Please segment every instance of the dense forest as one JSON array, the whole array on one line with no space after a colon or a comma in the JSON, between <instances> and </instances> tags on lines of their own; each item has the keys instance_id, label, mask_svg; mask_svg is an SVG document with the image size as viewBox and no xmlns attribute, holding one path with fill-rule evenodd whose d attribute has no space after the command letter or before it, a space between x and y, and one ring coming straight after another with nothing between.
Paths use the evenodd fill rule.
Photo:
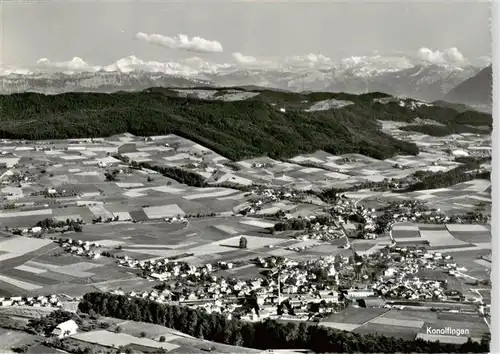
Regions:
<instances>
[{"instance_id":1,"label":"dense forest","mask_svg":"<svg viewBox=\"0 0 500 354\"><path fill-rule=\"evenodd\" d=\"M123 319L147 322L163 325L183 332L196 337L221 343L259 349L309 349L318 353L333 352L340 353L367 352L390 353L402 352L407 353L413 352L446 353L481 353L489 351L489 342L484 340L480 343L469 341L462 345L456 345L425 341L420 339L412 340L407 340L373 334L360 334L338 330L321 326L290 322L283 323L272 320L267 320L260 322L246 322L238 320L229 320L223 315L214 313L210 314L203 310L197 310L182 306L175 306L119 295L95 292L86 294L80 303L79 308L82 312Z\"/></svg>"},{"instance_id":2,"label":"dense forest","mask_svg":"<svg viewBox=\"0 0 500 354\"><path fill-rule=\"evenodd\" d=\"M109 136L126 132L141 136L171 134L176 134L201 144L232 160L236 160L265 155L276 158L285 158L321 149L333 154L359 153L381 159L387 158L396 154L414 155L420 152L415 144L398 140L380 131L377 119L386 120L411 121L417 117L453 122L458 119L469 121L491 121L491 116L480 113L458 112L450 108L439 107L410 109L393 104L379 104L373 99L387 96L379 93L359 95L324 93L300 94L265 90L249 100L227 102L175 97L171 90L158 88L137 92L119 92L110 94L92 93L68 93L56 95L46 95L35 93L0 95L0 138L23 139L59 139ZM339 109L315 112L304 111L314 102L332 98L351 101L355 104Z\"/></svg>"}]
</instances>

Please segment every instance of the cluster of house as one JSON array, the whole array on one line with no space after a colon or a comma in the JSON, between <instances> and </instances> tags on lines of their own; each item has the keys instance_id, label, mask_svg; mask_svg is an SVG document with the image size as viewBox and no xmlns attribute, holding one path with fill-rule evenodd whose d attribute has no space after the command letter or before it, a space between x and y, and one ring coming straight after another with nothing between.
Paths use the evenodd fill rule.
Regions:
<instances>
[{"instance_id":1,"label":"cluster of house","mask_svg":"<svg viewBox=\"0 0 500 354\"><path fill-rule=\"evenodd\" d=\"M323 257L319 259L315 259L301 262L285 258L272 257L265 258L258 257L255 261L258 266L262 268L269 269L274 273L279 273L280 282L284 284L283 292L296 293L307 293L314 289L313 286L317 278L318 269L326 273L325 275L334 278L337 284L339 283L338 273L335 267L335 263L339 263L339 257Z\"/></svg>"},{"instance_id":2,"label":"cluster of house","mask_svg":"<svg viewBox=\"0 0 500 354\"><path fill-rule=\"evenodd\" d=\"M418 276L411 279L397 280L390 277L382 282L374 284L376 291L380 294L387 298L418 300L444 300L445 295L443 285L440 281L428 280L421 280Z\"/></svg>"},{"instance_id":3,"label":"cluster of house","mask_svg":"<svg viewBox=\"0 0 500 354\"><path fill-rule=\"evenodd\" d=\"M24 235L29 235L33 236L38 235L43 232L43 228L39 226L33 226L35 227L27 228L15 229L11 229L11 232L15 234Z\"/></svg>"},{"instance_id":4,"label":"cluster of house","mask_svg":"<svg viewBox=\"0 0 500 354\"><path fill-rule=\"evenodd\" d=\"M230 267L228 263L208 264L200 267L170 260L140 262L124 259L120 260L121 264L143 269L148 272L148 276L160 280L171 280L168 284L164 283L162 290L157 290L125 294L131 297L138 297L162 303L176 303L196 308L202 308L210 313L214 312L224 314L229 318L236 316L242 319L252 321L270 317L293 315L294 320L308 319L312 313L332 312L340 301L342 294L345 298L365 302L365 307L375 307L390 306L376 296L382 296L386 298L421 300L447 300L459 298L460 294L446 291L445 270L464 270L453 263L450 256L434 253L429 253L421 249L410 249L396 247L378 255L371 255L363 261L368 264L372 258L388 257L383 261L390 265L377 280L361 288L351 288L339 291L339 279L344 273L353 271L353 261L349 257L337 256L298 262L282 257L257 258L254 263L270 272L271 277L246 280L219 277L212 274L217 268ZM285 303L291 310L279 313L278 308ZM325 282L323 277L331 278L332 282ZM121 290L120 294L125 295Z\"/></svg>"},{"instance_id":5,"label":"cluster of house","mask_svg":"<svg viewBox=\"0 0 500 354\"><path fill-rule=\"evenodd\" d=\"M19 296L15 296L8 298L0 297L0 302L1 306L21 306L44 307L62 307L63 305L59 297L55 294L48 296L26 297Z\"/></svg>"},{"instance_id":6,"label":"cluster of house","mask_svg":"<svg viewBox=\"0 0 500 354\"><path fill-rule=\"evenodd\" d=\"M316 285L305 285L311 290L299 292L297 288L284 286L278 292L278 283L274 280L265 280L258 278L249 280L227 279L221 277L211 276L203 285L192 287L187 287L181 282L169 284L163 291L145 291L141 293L131 292L127 294L120 290L114 291L115 294L126 295L130 297L141 298L160 303L180 304L195 308L203 308L209 313L217 313L224 314L230 319L236 314L241 318L247 320L261 320L267 317L278 317L277 305L286 302L294 308L294 317L311 313L311 304L328 303L337 303L339 298L338 292L332 288L326 287L320 290L316 289ZM319 308L314 312L324 312L326 307L321 310ZM249 302L254 304L249 306Z\"/></svg>"},{"instance_id":7,"label":"cluster of house","mask_svg":"<svg viewBox=\"0 0 500 354\"><path fill-rule=\"evenodd\" d=\"M95 249L102 247L98 242L92 242L79 240L65 239L63 240L62 238L58 240L58 242L62 248L63 247L66 252L76 255L90 258L95 259L101 258L102 254Z\"/></svg>"},{"instance_id":8,"label":"cluster of house","mask_svg":"<svg viewBox=\"0 0 500 354\"><path fill-rule=\"evenodd\" d=\"M189 278L199 279L203 276L211 273L213 269L212 265L208 264L201 266L197 266L181 262L173 261L167 258L156 260L141 261L125 256L117 261L120 266L142 270L151 278L163 281L179 277L184 278L191 277Z\"/></svg>"},{"instance_id":9,"label":"cluster of house","mask_svg":"<svg viewBox=\"0 0 500 354\"><path fill-rule=\"evenodd\" d=\"M310 313L310 304L322 302L327 303L338 303L338 292L331 287L315 283L316 277L313 269L327 269L327 275L335 277L336 273L333 264L333 258L304 262L305 270L300 267L304 264L284 258L279 265L281 269L279 283L277 279L267 279L257 278L248 280L234 279L228 279L210 274L217 269L231 268L232 263L219 262L213 266L209 264L199 267L175 261L166 260L138 262L134 260L120 259L120 264L145 270L151 278L165 281L172 280L162 291L154 291L139 293L132 292L126 295L132 297L138 297L158 302L180 303L193 307L203 307L206 311L225 314L230 318L236 311L239 317L246 319L259 319L277 315L277 305L279 300L291 303L298 312ZM277 267L280 260L274 256L267 259L256 259L256 263L265 268ZM245 307L245 300L249 297L253 298L260 309L253 312ZM373 296L373 290L371 292L365 296ZM125 294L120 291L116 293Z\"/></svg>"},{"instance_id":10,"label":"cluster of house","mask_svg":"<svg viewBox=\"0 0 500 354\"><path fill-rule=\"evenodd\" d=\"M328 242L336 239L344 237L345 234L342 230L331 225L323 225L316 223L312 228L311 233L304 235L298 236L302 240L309 240L307 239L315 240L319 240Z\"/></svg>"},{"instance_id":11,"label":"cluster of house","mask_svg":"<svg viewBox=\"0 0 500 354\"><path fill-rule=\"evenodd\" d=\"M305 245L292 247L292 246L285 247L285 250L296 252L301 252L314 247L318 246L320 244L307 244ZM307 236L303 236L302 239L303 240L307 240Z\"/></svg>"},{"instance_id":12,"label":"cluster of house","mask_svg":"<svg viewBox=\"0 0 500 354\"><path fill-rule=\"evenodd\" d=\"M374 239L378 237L375 233L376 227L376 220L375 209L366 207L361 205L357 206L350 200L346 198L339 198L330 211L334 213L334 221L343 227L343 229L347 236L368 239ZM357 227L353 224L349 222L349 218L354 215L358 216L356 218L363 221Z\"/></svg>"},{"instance_id":13,"label":"cluster of house","mask_svg":"<svg viewBox=\"0 0 500 354\"><path fill-rule=\"evenodd\" d=\"M440 209L430 210L421 201L415 200L407 200L391 206L394 222L411 222L430 223L439 224L446 223L451 221L450 217L446 216ZM453 223L456 223L456 220L453 220Z\"/></svg>"},{"instance_id":14,"label":"cluster of house","mask_svg":"<svg viewBox=\"0 0 500 354\"><path fill-rule=\"evenodd\" d=\"M1 183L4 185L8 185L12 183L29 182L33 181L33 176L28 172L19 171L21 172L15 172L12 170L7 170L2 174L0 175ZM10 169L16 167L16 165L7 163L5 167Z\"/></svg>"},{"instance_id":15,"label":"cluster of house","mask_svg":"<svg viewBox=\"0 0 500 354\"><path fill-rule=\"evenodd\" d=\"M268 163L260 163L256 162L258 163L252 163L252 168L268 168L273 166L272 164Z\"/></svg>"},{"instance_id":16,"label":"cluster of house","mask_svg":"<svg viewBox=\"0 0 500 354\"><path fill-rule=\"evenodd\" d=\"M447 300L446 287L447 281L445 273L451 271L465 269L452 262L451 256L442 254L438 252L432 253L420 249L410 250L398 247L393 250L396 262L391 262L391 266L385 270L383 275L373 286L377 293L385 297L390 298L417 300Z\"/></svg>"},{"instance_id":17,"label":"cluster of house","mask_svg":"<svg viewBox=\"0 0 500 354\"><path fill-rule=\"evenodd\" d=\"M285 189L278 188L276 189L257 187L247 193L247 196L255 196L256 198L245 205L246 206L239 211L239 213L254 214L261 210L264 205L268 203L275 203L280 201L289 200L293 201L300 196L295 192Z\"/></svg>"}]
</instances>

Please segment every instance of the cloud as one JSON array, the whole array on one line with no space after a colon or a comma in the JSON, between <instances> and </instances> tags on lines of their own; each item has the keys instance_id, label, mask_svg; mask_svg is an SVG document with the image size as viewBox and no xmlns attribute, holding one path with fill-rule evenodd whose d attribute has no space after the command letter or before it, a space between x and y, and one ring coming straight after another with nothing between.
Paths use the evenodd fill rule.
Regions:
<instances>
[{"instance_id":1,"label":"cloud","mask_svg":"<svg viewBox=\"0 0 500 354\"><path fill-rule=\"evenodd\" d=\"M458 64L465 63L466 60L462 53L455 47L446 49L442 52L438 50L434 51L428 48L423 47L418 51L418 55L419 59L435 64Z\"/></svg>"},{"instance_id":2,"label":"cloud","mask_svg":"<svg viewBox=\"0 0 500 354\"><path fill-rule=\"evenodd\" d=\"M277 65L271 61L258 59L255 57L247 55L245 55L239 52L232 53L233 58L238 64L242 66L253 67L257 67L268 68L272 66L273 66Z\"/></svg>"},{"instance_id":3,"label":"cloud","mask_svg":"<svg viewBox=\"0 0 500 354\"><path fill-rule=\"evenodd\" d=\"M52 62L46 58L39 59L36 64L37 67L44 69L50 69L61 70L67 72L90 72L99 71L100 67L91 66L82 59L78 57L74 57L72 60L63 62Z\"/></svg>"},{"instance_id":4,"label":"cloud","mask_svg":"<svg viewBox=\"0 0 500 354\"><path fill-rule=\"evenodd\" d=\"M238 65L246 67L269 69L287 68L292 69L319 69L335 65L332 59L320 54L311 53L306 55L297 55L279 58L269 58L266 60L257 58L250 55L245 55L239 52L236 52L231 55Z\"/></svg>"},{"instance_id":5,"label":"cloud","mask_svg":"<svg viewBox=\"0 0 500 354\"><path fill-rule=\"evenodd\" d=\"M256 58L252 56L243 55L242 53L237 52L232 54L233 58L235 59L237 63L245 65L252 65L259 64L259 60Z\"/></svg>"},{"instance_id":6,"label":"cloud","mask_svg":"<svg viewBox=\"0 0 500 354\"><path fill-rule=\"evenodd\" d=\"M183 64L192 68L195 70L212 73L214 73L220 70L229 69L233 66L232 65L227 63L220 64L208 62L198 57L190 57L192 58L187 58L182 61Z\"/></svg>"},{"instance_id":7,"label":"cloud","mask_svg":"<svg viewBox=\"0 0 500 354\"><path fill-rule=\"evenodd\" d=\"M223 47L218 41L205 39L200 37L192 37L190 40L187 35L179 34L178 37L172 37L155 34L148 34L140 32L136 34L136 39L168 48L173 49L185 50L186 51L202 53L210 53L223 52Z\"/></svg>"},{"instance_id":8,"label":"cloud","mask_svg":"<svg viewBox=\"0 0 500 354\"><path fill-rule=\"evenodd\" d=\"M300 56L293 56L285 58L285 64L292 67L309 68L319 67L324 66L333 66L333 61L329 58L321 54L309 53L311 54Z\"/></svg>"},{"instance_id":9,"label":"cloud","mask_svg":"<svg viewBox=\"0 0 500 354\"><path fill-rule=\"evenodd\" d=\"M307 60L310 62L315 63L328 64L332 62L333 61L329 58L321 54L317 54L311 53L307 55Z\"/></svg>"}]
</instances>

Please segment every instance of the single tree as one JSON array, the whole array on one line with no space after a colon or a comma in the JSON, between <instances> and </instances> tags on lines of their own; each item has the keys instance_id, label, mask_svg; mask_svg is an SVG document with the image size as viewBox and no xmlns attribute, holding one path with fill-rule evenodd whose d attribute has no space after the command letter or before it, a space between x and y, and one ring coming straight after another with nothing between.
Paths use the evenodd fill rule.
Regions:
<instances>
[{"instance_id":1,"label":"single tree","mask_svg":"<svg viewBox=\"0 0 500 354\"><path fill-rule=\"evenodd\" d=\"M239 248L244 249L248 248L247 247L247 239L245 237L241 237L239 241Z\"/></svg>"}]
</instances>

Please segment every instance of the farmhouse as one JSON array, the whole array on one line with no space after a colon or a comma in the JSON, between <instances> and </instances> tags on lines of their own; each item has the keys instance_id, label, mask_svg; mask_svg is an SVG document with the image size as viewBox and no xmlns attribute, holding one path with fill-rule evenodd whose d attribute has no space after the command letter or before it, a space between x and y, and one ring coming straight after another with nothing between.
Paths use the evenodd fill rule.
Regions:
<instances>
[{"instance_id":1,"label":"farmhouse","mask_svg":"<svg viewBox=\"0 0 500 354\"><path fill-rule=\"evenodd\" d=\"M53 330L52 335L57 337L59 338L63 338L77 333L78 327L78 326L74 320L69 320L62 323L61 323Z\"/></svg>"}]
</instances>

